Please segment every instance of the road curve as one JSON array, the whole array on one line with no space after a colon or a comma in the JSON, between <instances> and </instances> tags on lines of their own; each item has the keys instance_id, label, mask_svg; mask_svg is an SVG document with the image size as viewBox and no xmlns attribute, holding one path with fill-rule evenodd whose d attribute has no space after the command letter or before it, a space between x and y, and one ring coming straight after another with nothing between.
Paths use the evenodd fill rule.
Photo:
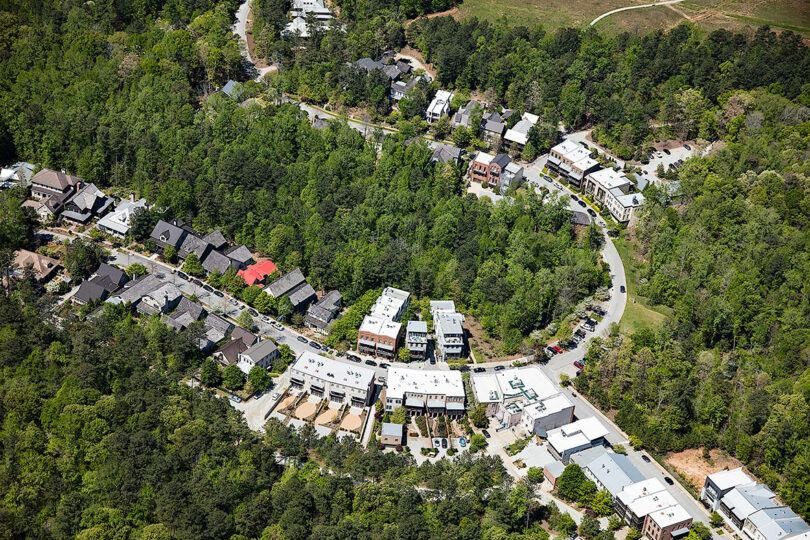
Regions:
<instances>
[{"instance_id":1,"label":"road curve","mask_svg":"<svg viewBox=\"0 0 810 540\"><path fill-rule=\"evenodd\" d=\"M612 10L601 15L591 21L589 25L592 26L594 25L602 19L608 16L619 12L636 9L666 5L678 3L684 0L667 0L665 1L641 5L629 6L620 8Z\"/></svg>"},{"instance_id":2,"label":"road curve","mask_svg":"<svg viewBox=\"0 0 810 540\"><path fill-rule=\"evenodd\" d=\"M250 57L250 53L247 41L246 27L249 13L250 13L250 0L245 0L239 7L236 12L236 18L232 30L240 39L240 47L242 54L250 64L254 66L257 72L256 81L260 81L265 74L273 70L272 66L260 68L255 66L255 61Z\"/></svg>"}]
</instances>

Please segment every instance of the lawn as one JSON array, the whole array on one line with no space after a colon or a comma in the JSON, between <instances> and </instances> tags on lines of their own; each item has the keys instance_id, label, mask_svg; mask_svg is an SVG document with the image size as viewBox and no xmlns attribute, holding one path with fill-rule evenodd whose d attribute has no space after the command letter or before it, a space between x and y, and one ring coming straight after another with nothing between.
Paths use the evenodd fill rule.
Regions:
<instances>
[{"instance_id":1,"label":"lawn","mask_svg":"<svg viewBox=\"0 0 810 540\"><path fill-rule=\"evenodd\" d=\"M624 332L631 333L645 327L656 327L661 325L671 313L670 309L664 306L651 306L647 298L637 294L639 283L639 265L631 254L632 247L623 236L613 241L624 265L627 282L627 301L624 313L620 322L620 327Z\"/></svg>"},{"instance_id":2,"label":"lawn","mask_svg":"<svg viewBox=\"0 0 810 540\"><path fill-rule=\"evenodd\" d=\"M690 20L707 33L719 29L750 34L758 27L765 24L772 26L774 30L788 29L810 37L810 13L805 0L777 0L769 2L755 2L751 0L688 0L674 5L624 11L602 19L596 26L610 35L625 31L635 34L642 34L658 29L667 29ZM584 27L600 14L622 7L649 3L649 0L579 0L575 1L553 0L464 0L456 16L465 18L474 16L491 21L504 18L510 23L531 26L540 23L550 32L563 27Z\"/></svg>"}]
</instances>

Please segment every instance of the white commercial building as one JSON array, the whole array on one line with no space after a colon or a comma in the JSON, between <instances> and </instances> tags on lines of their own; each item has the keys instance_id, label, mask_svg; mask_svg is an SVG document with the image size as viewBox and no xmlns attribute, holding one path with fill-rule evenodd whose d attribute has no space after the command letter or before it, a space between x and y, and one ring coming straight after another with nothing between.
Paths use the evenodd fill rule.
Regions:
<instances>
[{"instance_id":1,"label":"white commercial building","mask_svg":"<svg viewBox=\"0 0 810 540\"><path fill-rule=\"evenodd\" d=\"M496 373L473 374L470 379L471 384L477 403L485 404L488 416L495 416L503 427L521 426L528 434L544 434L549 430L568 424L573 420L574 406L555 384L536 366L512 368Z\"/></svg>"},{"instance_id":2,"label":"white commercial building","mask_svg":"<svg viewBox=\"0 0 810 540\"><path fill-rule=\"evenodd\" d=\"M568 464L571 454L595 446L604 445L607 429L594 417L588 417L552 430L547 433L548 448L551 454L564 463Z\"/></svg>"},{"instance_id":3,"label":"white commercial building","mask_svg":"<svg viewBox=\"0 0 810 540\"><path fill-rule=\"evenodd\" d=\"M454 93L443 90L438 90L435 96L429 105L426 112L426 118L429 123L433 123L439 120L442 115L448 114L450 107L450 103Z\"/></svg>"},{"instance_id":4,"label":"white commercial building","mask_svg":"<svg viewBox=\"0 0 810 540\"><path fill-rule=\"evenodd\" d=\"M386 389L385 410L390 412L400 406L404 406L410 413L437 415L443 414L454 415L463 414L465 410L465 392L461 372L456 370L434 370L412 369L400 367L390 367L388 371Z\"/></svg>"},{"instance_id":5,"label":"white commercial building","mask_svg":"<svg viewBox=\"0 0 810 540\"><path fill-rule=\"evenodd\" d=\"M304 391L318 397L325 398L338 403L347 402L354 406L364 406L368 404L373 392L375 375L373 370L360 366L334 360L305 350L289 368L291 388L295 390Z\"/></svg>"},{"instance_id":6,"label":"white commercial building","mask_svg":"<svg viewBox=\"0 0 810 540\"><path fill-rule=\"evenodd\" d=\"M576 187L580 187L584 178L587 174L600 168L599 164L595 159L591 158L591 151L571 140L566 140L551 149L548 157L547 166L550 170L554 171L567 178L570 183Z\"/></svg>"},{"instance_id":7,"label":"white commercial building","mask_svg":"<svg viewBox=\"0 0 810 540\"><path fill-rule=\"evenodd\" d=\"M595 201L604 205L618 222L628 222L632 219L634 209L642 205L645 200L644 195L632 191L636 188L623 172L609 168L592 172L586 176L583 187L585 193L592 195Z\"/></svg>"},{"instance_id":8,"label":"white commercial building","mask_svg":"<svg viewBox=\"0 0 810 540\"><path fill-rule=\"evenodd\" d=\"M406 291L392 287L386 287L382 292L373 305L370 311L370 315L387 319L394 321L399 321L409 304L410 293Z\"/></svg>"}]
</instances>

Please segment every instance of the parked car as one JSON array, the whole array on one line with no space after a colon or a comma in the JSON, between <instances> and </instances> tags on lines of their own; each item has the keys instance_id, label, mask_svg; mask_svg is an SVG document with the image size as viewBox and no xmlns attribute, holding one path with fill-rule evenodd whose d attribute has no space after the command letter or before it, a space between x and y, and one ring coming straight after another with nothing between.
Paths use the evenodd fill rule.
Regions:
<instances>
[{"instance_id":1,"label":"parked car","mask_svg":"<svg viewBox=\"0 0 810 540\"><path fill-rule=\"evenodd\" d=\"M230 396L229 394L229 399L237 403L241 403L242 401L242 399L238 396L231 394Z\"/></svg>"},{"instance_id":2,"label":"parked car","mask_svg":"<svg viewBox=\"0 0 810 540\"><path fill-rule=\"evenodd\" d=\"M257 317L259 316L259 314L255 309L249 308L248 311L252 317Z\"/></svg>"},{"instance_id":3,"label":"parked car","mask_svg":"<svg viewBox=\"0 0 810 540\"><path fill-rule=\"evenodd\" d=\"M184 280L188 280L188 275L182 272L178 272L178 274L177 274L180 278Z\"/></svg>"},{"instance_id":4,"label":"parked car","mask_svg":"<svg viewBox=\"0 0 810 540\"><path fill-rule=\"evenodd\" d=\"M620 291L621 293L625 293L626 291L626 289L624 285L621 285L620 287Z\"/></svg>"},{"instance_id":5,"label":"parked car","mask_svg":"<svg viewBox=\"0 0 810 540\"><path fill-rule=\"evenodd\" d=\"M222 298L220 297L224 297L224 295L221 291L217 290L214 290L213 293L216 296Z\"/></svg>"},{"instance_id":6,"label":"parked car","mask_svg":"<svg viewBox=\"0 0 810 540\"><path fill-rule=\"evenodd\" d=\"M464 438L460 438L459 440L459 444L462 448L465 447L466 447L466 439Z\"/></svg>"},{"instance_id":7,"label":"parked car","mask_svg":"<svg viewBox=\"0 0 810 540\"><path fill-rule=\"evenodd\" d=\"M447 439L443 438L442 440L441 438L441 445L443 449L446 449L448 446Z\"/></svg>"},{"instance_id":8,"label":"parked car","mask_svg":"<svg viewBox=\"0 0 810 540\"><path fill-rule=\"evenodd\" d=\"M579 360L576 361L572 364L579 369L583 369L584 368L584 364Z\"/></svg>"},{"instance_id":9,"label":"parked car","mask_svg":"<svg viewBox=\"0 0 810 540\"><path fill-rule=\"evenodd\" d=\"M505 366L499 365L494 367L494 371L499 372L499 371L503 371L505 370Z\"/></svg>"},{"instance_id":10,"label":"parked car","mask_svg":"<svg viewBox=\"0 0 810 540\"><path fill-rule=\"evenodd\" d=\"M202 287L205 291L210 292L212 292L214 288L207 284L203 284Z\"/></svg>"},{"instance_id":11,"label":"parked car","mask_svg":"<svg viewBox=\"0 0 810 540\"><path fill-rule=\"evenodd\" d=\"M587 206L585 202L581 200L580 200L578 201L577 201L580 206L584 208Z\"/></svg>"},{"instance_id":12,"label":"parked car","mask_svg":"<svg viewBox=\"0 0 810 540\"><path fill-rule=\"evenodd\" d=\"M279 399L281 395L279 392L276 392L271 395L271 399L274 400L274 401Z\"/></svg>"},{"instance_id":13,"label":"parked car","mask_svg":"<svg viewBox=\"0 0 810 540\"><path fill-rule=\"evenodd\" d=\"M674 485L674 482L670 477L666 476L665 475L664 480L665 482L670 485Z\"/></svg>"},{"instance_id":14,"label":"parked car","mask_svg":"<svg viewBox=\"0 0 810 540\"><path fill-rule=\"evenodd\" d=\"M486 371L485 368L481 367L477 367L473 369L473 372L478 373L482 373Z\"/></svg>"},{"instance_id":15,"label":"parked car","mask_svg":"<svg viewBox=\"0 0 810 540\"><path fill-rule=\"evenodd\" d=\"M228 302L232 305L234 306L238 306L239 305L238 301L232 298L229 298Z\"/></svg>"},{"instance_id":16,"label":"parked car","mask_svg":"<svg viewBox=\"0 0 810 540\"><path fill-rule=\"evenodd\" d=\"M546 350L549 354L549 355L553 356L557 354L557 352L552 346L548 346L547 345Z\"/></svg>"},{"instance_id":17,"label":"parked car","mask_svg":"<svg viewBox=\"0 0 810 540\"><path fill-rule=\"evenodd\" d=\"M367 365L375 367L377 366L377 363L375 361L371 360L366 360L365 363Z\"/></svg>"},{"instance_id":18,"label":"parked car","mask_svg":"<svg viewBox=\"0 0 810 540\"><path fill-rule=\"evenodd\" d=\"M321 350L321 346L317 343L313 341L309 341L309 346L317 350Z\"/></svg>"},{"instance_id":19,"label":"parked car","mask_svg":"<svg viewBox=\"0 0 810 540\"><path fill-rule=\"evenodd\" d=\"M578 201L579 200L576 195L572 194L570 194L570 198L575 201Z\"/></svg>"},{"instance_id":20,"label":"parked car","mask_svg":"<svg viewBox=\"0 0 810 540\"><path fill-rule=\"evenodd\" d=\"M554 350L559 354L563 352L563 350L559 345L555 345L554 347L553 345Z\"/></svg>"},{"instance_id":21,"label":"parked car","mask_svg":"<svg viewBox=\"0 0 810 540\"><path fill-rule=\"evenodd\" d=\"M284 326L276 321L273 321L271 324L277 329L281 331L284 329Z\"/></svg>"},{"instance_id":22,"label":"parked car","mask_svg":"<svg viewBox=\"0 0 810 540\"><path fill-rule=\"evenodd\" d=\"M671 155L671 152L667 149L663 149L663 152L668 155Z\"/></svg>"},{"instance_id":23,"label":"parked car","mask_svg":"<svg viewBox=\"0 0 810 540\"><path fill-rule=\"evenodd\" d=\"M381 363L380 362L379 367L386 369L390 368L390 365L387 363Z\"/></svg>"},{"instance_id":24,"label":"parked car","mask_svg":"<svg viewBox=\"0 0 810 540\"><path fill-rule=\"evenodd\" d=\"M302 336L298 336L297 339L299 342L304 343L308 343L308 339Z\"/></svg>"},{"instance_id":25,"label":"parked car","mask_svg":"<svg viewBox=\"0 0 810 540\"><path fill-rule=\"evenodd\" d=\"M691 151L691 149L692 149L690 145L686 144L683 145L683 146L686 150Z\"/></svg>"},{"instance_id":26,"label":"parked car","mask_svg":"<svg viewBox=\"0 0 810 540\"><path fill-rule=\"evenodd\" d=\"M347 354L347 357L350 361L358 363L361 362L361 359L355 355Z\"/></svg>"},{"instance_id":27,"label":"parked car","mask_svg":"<svg viewBox=\"0 0 810 540\"><path fill-rule=\"evenodd\" d=\"M647 455L643 454L641 455L641 459L647 463L650 463L651 460Z\"/></svg>"},{"instance_id":28,"label":"parked car","mask_svg":"<svg viewBox=\"0 0 810 540\"><path fill-rule=\"evenodd\" d=\"M491 438L491 436L488 430L484 429L483 428L482 433L485 437L486 438Z\"/></svg>"},{"instance_id":29,"label":"parked car","mask_svg":"<svg viewBox=\"0 0 810 540\"><path fill-rule=\"evenodd\" d=\"M597 216L596 212L591 208L589 208L588 207L587 212L591 217L596 218Z\"/></svg>"}]
</instances>

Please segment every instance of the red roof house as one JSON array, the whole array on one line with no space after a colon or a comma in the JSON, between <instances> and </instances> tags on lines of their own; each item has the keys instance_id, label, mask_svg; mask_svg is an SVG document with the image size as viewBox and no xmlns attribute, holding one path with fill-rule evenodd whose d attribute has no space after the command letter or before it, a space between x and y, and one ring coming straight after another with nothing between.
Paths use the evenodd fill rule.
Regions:
<instances>
[{"instance_id":1,"label":"red roof house","mask_svg":"<svg viewBox=\"0 0 810 540\"><path fill-rule=\"evenodd\" d=\"M272 261L267 260L265 261L260 261L250 266L243 270L238 270L237 275L241 276L247 285L250 286L264 281L265 278L277 270L277 268Z\"/></svg>"}]
</instances>

